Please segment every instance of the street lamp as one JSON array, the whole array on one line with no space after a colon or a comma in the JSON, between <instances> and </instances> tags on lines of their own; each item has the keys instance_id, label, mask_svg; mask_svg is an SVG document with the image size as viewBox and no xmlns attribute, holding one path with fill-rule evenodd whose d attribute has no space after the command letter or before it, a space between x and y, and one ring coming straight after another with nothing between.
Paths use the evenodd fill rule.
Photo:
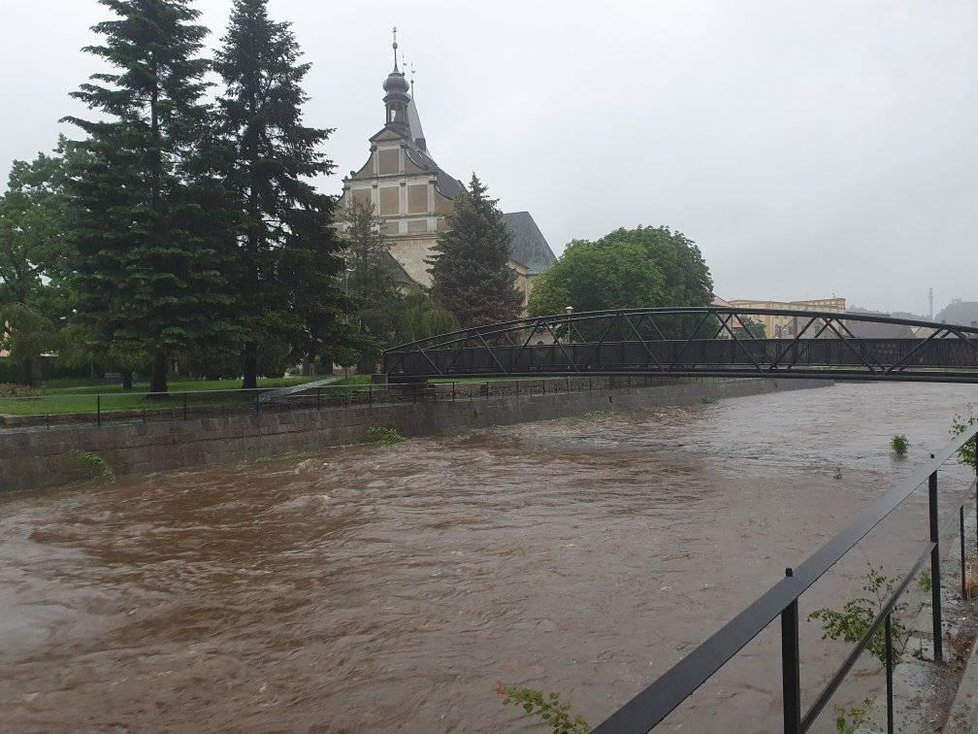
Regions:
<instances>
[{"instance_id":1,"label":"street lamp","mask_svg":"<svg viewBox=\"0 0 978 734\"><path fill-rule=\"evenodd\" d=\"M572 324L569 319L567 323L567 328L566 339L568 344L572 344ZM564 310L568 317L569 317L573 314L574 308L573 306L566 306Z\"/></svg>"}]
</instances>

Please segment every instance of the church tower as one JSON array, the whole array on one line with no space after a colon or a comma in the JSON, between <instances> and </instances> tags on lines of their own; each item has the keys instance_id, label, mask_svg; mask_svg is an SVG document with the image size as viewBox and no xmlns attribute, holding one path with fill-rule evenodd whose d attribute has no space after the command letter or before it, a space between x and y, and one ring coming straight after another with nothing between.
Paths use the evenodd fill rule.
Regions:
<instances>
[{"instance_id":1,"label":"church tower","mask_svg":"<svg viewBox=\"0 0 978 734\"><path fill-rule=\"evenodd\" d=\"M343 180L343 197L373 204L375 213L382 221L385 233L392 241L391 253L412 280L426 287L430 286L431 279L426 261L437 241L438 232L445 229L445 216L453 211L455 198L464 190L462 183L442 170L429 155L412 89L398 63L396 33L395 29L393 69L383 83L385 114L385 123L382 129L370 138L370 156L364 165Z\"/></svg>"},{"instance_id":2,"label":"church tower","mask_svg":"<svg viewBox=\"0 0 978 734\"><path fill-rule=\"evenodd\" d=\"M395 27L393 45L393 68L383 83L385 115L384 127L370 138L370 154L365 164L344 179L340 208L350 200L373 204L375 214L381 221L384 232L391 242L390 253L410 280L426 288L432 284L428 261L437 242L438 233L447 229L446 216L454 211L454 200L465 190L462 182L442 170L430 156L415 101L413 81L409 83L398 59L397 31ZM512 237L513 255L509 265L517 272L517 283L528 299L532 277L549 268L556 259L539 229L527 211L502 215Z\"/></svg>"}]
</instances>

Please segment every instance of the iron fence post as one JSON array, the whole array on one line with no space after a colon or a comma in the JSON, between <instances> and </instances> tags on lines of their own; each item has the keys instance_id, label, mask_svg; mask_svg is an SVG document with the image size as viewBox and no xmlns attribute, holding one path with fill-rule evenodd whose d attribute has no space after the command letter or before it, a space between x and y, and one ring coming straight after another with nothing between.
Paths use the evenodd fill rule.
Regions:
<instances>
[{"instance_id":1,"label":"iron fence post","mask_svg":"<svg viewBox=\"0 0 978 734\"><path fill-rule=\"evenodd\" d=\"M317 387L316 392L316 407L317 411L321 411L321 387Z\"/></svg>"},{"instance_id":2,"label":"iron fence post","mask_svg":"<svg viewBox=\"0 0 978 734\"><path fill-rule=\"evenodd\" d=\"M260 408L259 395L257 392L255 395L255 409L256 415L260 415Z\"/></svg>"},{"instance_id":3,"label":"iron fence post","mask_svg":"<svg viewBox=\"0 0 978 734\"><path fill-rule=\"evenodd\" d=\"M966 589L965 547L964 508L963 504L959 507L960 555L961 587L961 596L962 600L966 600L967 596Z\"/></svg>"},{"instance_id":4,"label":"iron fence post","mask_svg":"<svg viewBox=\"0 0 978 734\"><path fill-rule=\"evenodd\" d=\"M799 637L799 614L797 598L782 610L781 615L782 666L783 684L784 734L801 734L800 658ZM789 578L793 576L793 568L786 568L785 575Z\"/></svg>"},{"instance_id":5,"label":"iron fence post","mask_svg":"<svg viewBox=\"0 0 978 734\"><path fill-rule=\"evenodd\" d=\"M885 619L885 654L886 688L887 724L887 734L893 734L894 729L893 702L893 680L892 639L892 626L891 615L887 615Z\"/></svg>"},{"instance_id":6,"label":"iron fence post","mask_svg":"<svg viewBox=\"0 0 978 734\"><path fill-rule=\"evenodd\" d=\"M456 398L456 382L452 381L451 385L451 389L452 401L454 402Z\"/></svg>"},{"instance_id":7,"label":"iron fence post","mask_svg":"<svg viewBox=\"0 0 978 734\"><path fill-rule=\"evenodd\" d=\"M368 385L368 400L369 404L373 405L373 388L372 383Z\"/></svg>"},{"instance_id":8,"label":"iron fence post","mask_svg":"<svg viewBox=\"0 0 978 734\"><path fill-rule=\"evenodd\" d=\"M97 397L97 426L101 427L101 396L100 393Z\"/></svg>"},{"instance_id":9,"label":"iron fence post","mask_svg":"<svg viewBox=\"0 0 978 734\"><path fill-rule=\"evenodd\" d=\"M930 539L934 546L931 552L932 630L933 630L934 660L939 663L943 663L942 619L941 600L941 576L938 519L937 471L930 473L928 483ZM932 460L935 455L931 455Z\"/></svg>"}]
</instances>

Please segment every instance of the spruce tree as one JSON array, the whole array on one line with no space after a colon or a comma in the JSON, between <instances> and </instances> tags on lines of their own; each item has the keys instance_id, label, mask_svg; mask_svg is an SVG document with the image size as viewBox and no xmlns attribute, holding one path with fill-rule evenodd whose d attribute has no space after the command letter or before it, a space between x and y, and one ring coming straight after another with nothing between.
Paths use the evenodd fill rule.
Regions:
<instances>
[{"instance_id":1,"label":"spruce tree","mask_svg":"<svg viewBox=\"0 0 978 734\"><path fill-rule=\"evenodd\" d=\"M521 310L523 298L516 286L516 273L507 265L511 255L511 239L495 200L486 197L487 189L473 173L469 188L456 199L454 212L447 217L448 230L440 234L434 250L437 254L429 262L433 280L432 291L436 298L453 313L463 328L516 318Z\"/></svg>"},{"instance_id":2,"label":"spruce tree","mask_svg":"<svg viewBox=\"0 0 978 734\"><path fill-rule=\"evenodd\" d=\"M224 149L219 165L241 220L235 285L242 307L241 316L246 336L243 354L244 388L255 387L259 369L259 351L263 343L288 338L299 358L329 349L324 340L343 339L346 331L329 320L343 321L345 301L338 276L343 270L339 239L331 227L334 199L317 192L309 182L310 178L331 173L334 167L321 150L332 130L304 126L302 108L308 98L301 85L311 65L299 62L300 50L289 23L272 21L267 12L267 0L235 0L229 26L214 65L226 88L218 102L220 133Z\"/></svg>"},{"instance_id":3,"label":"spruce tree","mask_svg":"<svg viewBox=\"0 0 978 734\"><path fill-rule=\"evenodd\" d=\"M96 119L65 118L88 134L80 144L87 155L74 173L73 192L83 213L73 235L78 257L79 310L93 327L107 353L124 354L129 359L151 361L151 392L166 393L168 363L173 351L208 337L222 325L221 308L226 305L223 276L228 261L213 233L209 209L214 193L202 195L203 187L189 183L186 172L192 168L207 111L201 102L208 62L198 56L207 29L195 23L200 13L186 0L98 0L116 15L92 28L103 41L84 50L109 63L109 72L96 74L73 95L97 113Z\"/></svg>"}]
</instances>

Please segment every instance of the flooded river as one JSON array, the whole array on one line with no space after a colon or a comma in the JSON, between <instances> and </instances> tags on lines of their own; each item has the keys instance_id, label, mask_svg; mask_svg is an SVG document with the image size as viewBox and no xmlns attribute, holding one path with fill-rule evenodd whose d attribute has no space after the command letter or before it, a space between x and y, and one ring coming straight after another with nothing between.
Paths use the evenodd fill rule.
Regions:
<instances>
[{"instance_id":1,"label":"flooded river","mask_svg":"<svg viewBox=\"0 0 978 734\"><path fill-rule=\"evenodd\" d=\"M0 730L7 732L87 731L104 732L538 732L494 694L497 681L558 691L596 725L854 518L855 514L947 440L951 417L978 399L975 386L909 385L837 385L629 415L599 415L378 446L328 450L321 455L62 489L0 495ZM664 724L664 731L775 731L780 725L780 667L776 624ZM890 575L902 574L927 530L924 499L914 499L803 599L802 615L858 591L867 563L883 563ZM802 646L804 685L809 695L842 659L843 646L819 641L819 629L805 624ZM893 459L887 446L893 433L907 433L912 449L906 462ZM953 466L942 474L942 487L967 475ZM881 675L863 672L863 686L883 685Z\"/></svg>"}]
</instances>

